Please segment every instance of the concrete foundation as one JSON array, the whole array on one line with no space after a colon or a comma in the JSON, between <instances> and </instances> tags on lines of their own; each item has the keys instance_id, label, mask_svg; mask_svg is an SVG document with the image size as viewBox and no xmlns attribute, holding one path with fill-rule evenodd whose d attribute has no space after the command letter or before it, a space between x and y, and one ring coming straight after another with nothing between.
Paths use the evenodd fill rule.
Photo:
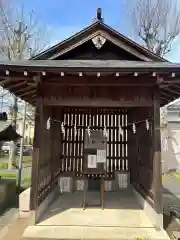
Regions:
<instances>
[{"instance_id":1,"label":"concrete foundation","mask_svg":"<svg viewBox=\"0 0 180 240\"><path fill-rule=\"evenodd\" d=\"M46 198L40 205L36 212L35 221L38 222L39 220L47 210L52 202L60 195L60 190L58 184L54 189Z\"/></svg>"},{"instance_id":2,"label":"concrete foundation","mask_svg":"<svg viewBox=\"0 0 180 240\"><path fill-rule=\"evenodd\" d=\"M74 239L95 240L101 239L116 240L133 240L139 237L143 237L144 239L155 240L169 240L169 238L164 231L157 231L145 212L138 203L132 189L122 189L121 191L115 192L105 192L105 201L104 210L97 206L100 200L100 195L96 192L88 192L88 202L98 207L87 207L84 211L82 207L83 199L83 191L74 192L73 194L65 193L61 195L48 207L36 226L30 227L24 232L24 240L35 239L67 239L76 240Z\"/></svg>"},{"instance_id":3,"label":"concrete foundation","mask_svg":"<svg viewBox=\"0 0 180 240\"><path fill-rule=\"evenodd\" d=\"M133 190L137 200L141 207L147 215L151 221L157 229L163 229L163 214L157 214L150 204L134 189Z\"/></svg>"}]
</instances>

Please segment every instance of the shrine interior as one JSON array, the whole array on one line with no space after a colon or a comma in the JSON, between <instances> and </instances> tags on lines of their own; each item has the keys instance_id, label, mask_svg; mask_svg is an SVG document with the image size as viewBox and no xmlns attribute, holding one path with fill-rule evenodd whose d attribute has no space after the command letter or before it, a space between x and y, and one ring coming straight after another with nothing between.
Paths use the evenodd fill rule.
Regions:
<instances>
[{"instance_id":1,"label":"shrine interior","mask_svg":"<svg viewBox=\"0 0 180 240\"><path fill-rule=\"evenodd\" d=\"M105 134L107 138L106 156L106 170L103 174L97 173L91 173L87 174L88 180L88 191L100 191L100 179L105 179L105 191L115 191L118 184L123 188L127 188L131 184L149 196L152 191L152 176L153 172L152 165L152 128L153 124L152 115L152 109L147 107L143 108L111 108L69 107L45 106L43 111L44 131L43 141L40 141L43 151L39 154L44 154L40 158L44 160L39 164L38 196L39 204L43 199L43 195L46 196L44 191L49 184L58 184L59 177L70 178L72 179L69 184L60 187L62 192L73 192L79 190L83 190L84 182L84 144L85 132L88 128L91 130L102 130ZM123 181L119 179L120 183L115 175L119 172L127 174ZM47 123L49 116L51 116L50 125L50 129L47 128ZM116 180L115 186L112 184ZM112 183L108 185L111 180Z\"/></svg>"}]
</instances>

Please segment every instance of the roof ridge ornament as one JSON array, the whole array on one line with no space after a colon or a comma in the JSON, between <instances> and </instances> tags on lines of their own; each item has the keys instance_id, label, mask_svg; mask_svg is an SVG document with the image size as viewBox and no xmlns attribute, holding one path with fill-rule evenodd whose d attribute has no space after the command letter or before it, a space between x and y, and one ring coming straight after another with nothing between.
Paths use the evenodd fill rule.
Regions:
<instances>
[{"instance_id":1,"label":"roof ridge ornament","mask_svg":"<svg viewBox=\"0 0 180 240\"><path fill-rule=\"evenodd\" d=\"M99 8L97 10L97 20L99 21L103 21L102 14L102 10L103 9Z\"/></svg>"},{"instance_id":2,"label":"roof ridge ornament","mask_svg":"<svg viewBox=\"0 0 180 240\"><path fill-rule=\"evenodd\" d=\"M92 41L94 45L97 49L101 49L105 43L106 42L106 38L102 36L100 34L98 35L93 38L92 37Z\"/></svg>"},{"instance_id":3,"label":"roof ridge ornament","mask_svg":"<svg viewBox=\"0 0 180 240\"><path fill-rule=\"evenodd\" d=\"M102 17L102 10L103 9L99 8L97 10L96 18L94 18L93 22L104 22L104 19Z\"/></svg>"}]
</instances>

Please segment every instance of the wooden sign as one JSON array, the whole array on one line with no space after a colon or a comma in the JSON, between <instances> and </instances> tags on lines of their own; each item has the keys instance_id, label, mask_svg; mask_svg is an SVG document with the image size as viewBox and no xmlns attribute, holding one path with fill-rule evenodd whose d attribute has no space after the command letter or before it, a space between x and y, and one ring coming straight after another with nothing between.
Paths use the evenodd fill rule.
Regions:
<instances>
[{"instance_id":1,"label":"wooden sign","mask_svg":"<svg viewBox=\"0 0 180 240\"><path fill-rule=\"evenodd\" d=\"M87 174L104 174L106 171L106 143L107 141L103 134L103 131L101 130L91 130L89 135L89 131L85 131L84 153L84 173Z\"/></svg>"}]
</instances>

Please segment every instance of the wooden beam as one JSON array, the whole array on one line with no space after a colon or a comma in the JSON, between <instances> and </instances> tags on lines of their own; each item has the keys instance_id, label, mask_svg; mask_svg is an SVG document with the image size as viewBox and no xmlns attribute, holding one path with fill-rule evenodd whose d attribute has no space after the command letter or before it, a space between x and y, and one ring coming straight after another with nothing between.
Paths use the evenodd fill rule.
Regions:
<instances>
[{"instance_id":1,"label":"wooden beam","mask_svg":"<svg viewBox=\"0 0 180 240\"><path fill-rule=\"evenodd\" d=\"M173 85L173 87L180 89L180 86L178 85Z\"/></svg>"},{"instance_id":2,"label":"wooden beam","mask_svg":"<svg viewBox=\"0 0 180 240\"><path fill-rule=\"evenodd\" d=\"M24 94L19 94L19 97L22 97L28 95L32 93L35 93L36 91L36 89L28 92L22 93Z\"/></svg>"},{"instance_id":3,"label":"wooden beam","mask_svg":"<svg viewBox=\"0 0 180 240\"><path fill-rule=\"evenodd\" d=\"M174 90L170 89L172 88L167 88L166 91L173 93L177 95L180 95L180 92L178 92Z\"/></svg>"},{"instance_id":4,"label":"wooden beam","mask_svg":"<svg viewBox=\"0 0 180 240\"><path fill-rule=\"evenodd\" d=\"M7 83L11 81L10 77L9 77L5 78L5 79L0 81L0 86L2 86Z\"/></svg>"},{"instance_id":5,"label":"wooden beam","mask_svg":"<svg viewBox=\"0 0 180 240\"><path fill-rule=\"evenodd\" d=\"M106 77L107 76L100 76L97 81L97 76L88 76L88 77L83 75L82 77L72 76L59 77L55 76L50 77L44 77L43 80L43 85L45 84L50 85L48 84L61 85L59 86L66 85L76 86L80 85L84 86L85 85L94 85L92 86L101 85L115 85L113 86L119 85L126 86L130 85L134 86L137 85L137 86L141 85L150 86L154 86L156 83L156 79L152 77L148 78L147 79L141 76L133 77L135 76L114 76L114 75Z\"/></svg>"},{"instance_id":6,"label":"wooden beam","mask_svg":"<svg viewBox=\"0 0 180 240\"><path fill-rule=\"evenodd\" d=\"M13 84L7 88L11 91L13 88L19 87L26 84L26 81L21 82L16 84Z\"/></svg>"},{"instance_id":7,"label":"wooden beam","mask_svg":"<svg viewBox=\"0 0 180 240\"><path fill-rule=\"evenodd\" d=\"M40 105L36 105L35 124L34 139L33 148L33 152L32 171L31 179L32 183L31 185L30 204L30 208L33 214L33 225L37 224L36 223L36 211L38 207L38 188L39 170L39 157L40 137L41 133L40 124L40 115L42 115L42 106Z\"/></svg>"},{"instance_id":8,"label":"wooden beam","mask_svg":"<svg viewBox=\"0 0 180 240\"><path fill-rule=\"evenodd\" d=\"M25 87L21 89L14 91L12 92L15 94L22 92L24 92L25 90L25 92L34 88L34 86L29 86ZM22 96L22 95L21 94L21 96Z\"/></svg>"},{"instance_id":9,"label":"wooden beam","mask_svg":"<svg viewBox=\"0 0 180 240\"><path fill-rule=\"evenodd\" d=\"M168 100L168 99L161 96L160 99L164 100L162 101L170 102L172 100Z\"/></svg>"},{"instance_id":10,"label":"wooden beam","mask_svg":"<svg viewBox=\"0 0 180 240\"><path fill-rule=\"evenodd\" d=\"M56 98L50 97L52 98L45 98L41 99L41 100L44 105L61 106L71 106L76 107L74 106L88 107L86 106L93 107L143 107L152 106L153 102L152 99L144 98L137 98L135 97L130 100L128 100L124 98L123 97L116 101L108 98L86 98L88 97L77 98L79 97L75 98L71 97L67 98Z\"/></svg>"},{"instance_id":11,"label":"wooden beam","mask_svg":"<svg viewBox=\"0 0 180 240\"><path fill-rule=\"evenodd\" d=\"M28 96L30 97L23 97L23 100L26 101L33 101L31 100L36 99L37 95L35 94L33 95Z\"/></svg>"},{"instance_id":12,"label":"wooden beam","mask_svg":"<svg viewBox=\"0 0 180 240\"><path fill-rule=\"evenodd\" d=\"M164 83L171 84L175 84L180 83L180 79L179 78L175 79L177 78L170 78L173 80L164 80L163 84Z\"/></svg>"},{"instance_id":13,"label":"wooden beam","mask_svg":"<svg viewBox=\"0 0 180 240\"><path fill-rule=\"evenodd\" d=\"M164 92L160 92L160 94L165 96L169 98L169 100L175 97L174 96L174 95L169 94Z\"/></svg>"}]
</instances>

